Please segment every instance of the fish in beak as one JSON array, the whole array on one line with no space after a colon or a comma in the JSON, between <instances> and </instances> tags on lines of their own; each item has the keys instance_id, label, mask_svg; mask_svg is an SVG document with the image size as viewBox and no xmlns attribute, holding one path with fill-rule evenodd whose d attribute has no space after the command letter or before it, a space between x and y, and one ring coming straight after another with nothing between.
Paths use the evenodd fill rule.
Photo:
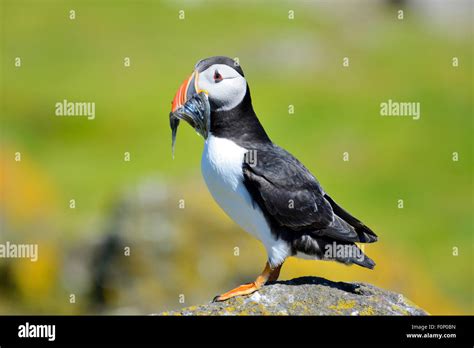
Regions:
<instances>
[{"instance_id":1,"label":"fish in beak","mask_svg":"<svg viewBox=\"0 0 474 348\"><path fill-rule=\"evenodd\" d=\"M183 82L179 88L172 102L172 109L169 116L170 118L170 125L172 132L172 153L174 158L174 149L178 127L180 120L184 120L189 124L202 136L207 139L210 127L210 106L207 92L198 88L198 83L199 73L195 70L192 75Z\"/></svg>"}]
</instances>

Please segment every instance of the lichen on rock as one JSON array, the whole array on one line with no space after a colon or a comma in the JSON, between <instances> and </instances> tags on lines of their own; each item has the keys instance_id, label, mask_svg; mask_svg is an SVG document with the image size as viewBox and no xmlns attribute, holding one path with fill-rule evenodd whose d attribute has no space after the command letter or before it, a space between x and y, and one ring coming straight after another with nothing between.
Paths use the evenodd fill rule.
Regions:
<instances>
[{"instance_id":1,"label":"lichen on rock","mask_svg":"<svg viewBox=\"0 0 474 348\"><path fill-rule=\"evenodd\" d=\"M357 283L334 282L318 277L302 277L287 281L281 281L270 283L251 295L232 298L223 302L217 302L189 307L174 311L160 313L160 315L427 315L428 313L411 302L402 295L376 287L369 284Z\"/></svg>"}]
</instances>

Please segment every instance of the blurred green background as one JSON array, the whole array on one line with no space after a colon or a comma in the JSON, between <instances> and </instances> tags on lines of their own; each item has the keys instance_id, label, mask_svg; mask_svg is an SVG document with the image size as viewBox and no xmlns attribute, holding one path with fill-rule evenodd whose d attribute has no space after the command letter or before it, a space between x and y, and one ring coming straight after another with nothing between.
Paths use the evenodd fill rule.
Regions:
<instances>
[{"instance_id":1,"label":"blurred green background","mask_svg":"<svg viewBox=\"0 0 474 348\"><path fill-rule=\"evenodd\" d=\"M255 110L273 141L290 151L314 173L333 198L376 231L381 239L364 250L378 263L374 271L331 263L289 259L282 270L282 280L305 275L322 276L335 281L362 281L399 292L433 314L473 314L473 69L472 1L408 1L314 2L255 1L220 2L202 1L40 1L2 0L0 198L1 243L39 243L39 261L0 259L0 314L153 313L201 303L259 274L267 257L262 246L225 216L209 195L199 172L202 141L186 124L179 129L175 159L171 157L171 137L168 120L171 99L183 79L188 76L197 60L214 55L238 57L250 85ZM380 103L389 100L421 103L421 119L380 117ZM65 100L96 102L96 118L55 116L55 103ZM459 57L459 67L452 67L452 57ZM349 57L350 67L343 67L343 57ZM404 20L397 19L399 9L404 9ZM15 57L21 57L21 67L15 67ZM15 162L15 152L20 152L23 160ZM398 209L398 199L404 200L404 209ZM350 160L343 162L343 153L348 151ZM130 152L130 161L124 161L124 152ZM70 199L76 200L76 208L70 209ZM131 65L124 66L124 58L129 56ZM459 153L459 161L453 161L453 152ZM289 105L294 105L294 115L288 112ZM74 9L75 19L68 18Z\"/></svg>"}]
</instances>

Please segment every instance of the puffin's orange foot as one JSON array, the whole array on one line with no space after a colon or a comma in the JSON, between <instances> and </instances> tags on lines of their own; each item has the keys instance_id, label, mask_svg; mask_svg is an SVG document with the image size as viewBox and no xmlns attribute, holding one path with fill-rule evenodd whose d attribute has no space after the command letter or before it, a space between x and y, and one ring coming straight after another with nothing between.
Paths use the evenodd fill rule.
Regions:
<instances>
[{"instance_id":1,"label":"puffin's orange foot","mask_svg":"<svg viewBox=\"0 0 474 348\"><path fill-rule=\"evenodd\" d=\"M218 302L227 300L233 297L250 294L258 290L261 286L259 286L254 282L251 283L242 285L225 293L215 297L212 302Z\"/></svg>"},{"instance_id":2,"label":"puffin's orange foot","mask_svg":"<svg viewBox=\"0 0 474 348\"><path fill-rule=\"evenodd\" d=\"M259 289L268 281L276 281L278 278L282 264L274 268L271 268L270 264L267 262L264 269L262 273L254 282L242 285L221 295L217 296L213 300L213 302L224 301L232 297L251 294Z\"/></svg>"}]
</instances>

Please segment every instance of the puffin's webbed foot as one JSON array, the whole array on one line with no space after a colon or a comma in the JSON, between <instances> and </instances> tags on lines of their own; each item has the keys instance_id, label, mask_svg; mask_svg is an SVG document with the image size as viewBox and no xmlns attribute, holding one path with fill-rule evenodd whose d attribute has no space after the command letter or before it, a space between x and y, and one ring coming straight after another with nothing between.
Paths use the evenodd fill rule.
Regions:
<instances>
[{"instance_id":1,"label":"puffin's webbed foot","mask_svg":"<svg viewBox=\"0 0 474 348\"><path fill-rule=\"evenodd\" d=\"M214 298L212 302L217 302L224 301L236 296L247 295L251 294L259 289L268 281L276 281L278 278L282 264L273 269L272 269L269 263L267 262L263 271L261 275L259 275L255 281L251 283L241 285L223 294L219 295Z\"/></svg>"}]
</instances>

